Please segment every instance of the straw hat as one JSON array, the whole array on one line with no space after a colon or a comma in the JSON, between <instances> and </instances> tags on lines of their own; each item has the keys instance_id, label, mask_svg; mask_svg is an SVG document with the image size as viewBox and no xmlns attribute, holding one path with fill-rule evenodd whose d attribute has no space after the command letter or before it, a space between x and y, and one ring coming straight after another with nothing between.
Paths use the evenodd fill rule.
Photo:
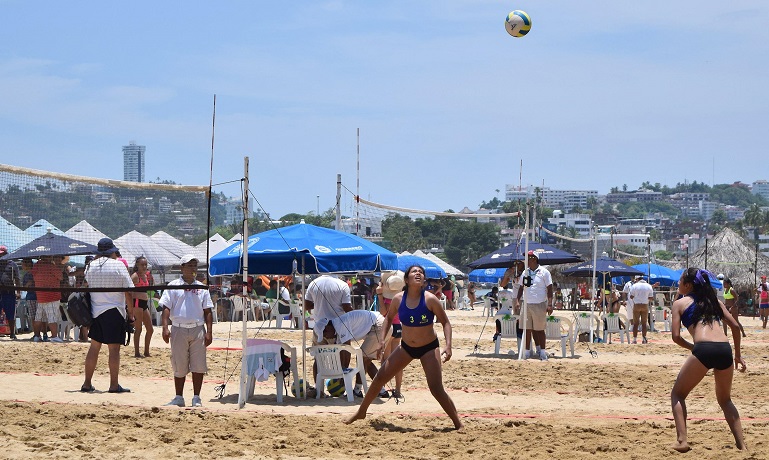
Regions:
<instances>
[{"instance_id":1,"label":"straw hat","mask_svg":"<svg viewBox=\"0 0 769 460\"><path fill-rule=\"evenodd\" d=\"M405 273L399 270L397 271L386 271L382 272L382 277L381 277L383 289L383 296L388 299L392 299L397 293L402 291L405 285L404 277Z\"/></svg>"}]
</instances>

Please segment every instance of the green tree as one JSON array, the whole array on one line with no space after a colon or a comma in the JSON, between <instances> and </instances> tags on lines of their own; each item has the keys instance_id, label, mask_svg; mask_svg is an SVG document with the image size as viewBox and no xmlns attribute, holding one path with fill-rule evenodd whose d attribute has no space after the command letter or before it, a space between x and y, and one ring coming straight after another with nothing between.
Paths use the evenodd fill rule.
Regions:
<instances>
[{"instance_id":1,"label":"green tree","mask_svg":"<svg viewBox=\"0 0 769 460\"><path fill-rule=\"evenodd\" d=\"M472 261L468 259L473 257L477 258L499 248L500 244L498 228L495 224L487 223L480 223L469 221L457 221L450 231L446 245L444 247L444 253L448 261L455 266L463 266Z\"/></svg>"},{"instance_id":2,"label":"green tree","mask_svg":"<svg viewBox=\"0 0 769 460\"><path fill-rule=\"evenodd\" d=\"M397 214L386 218L382 221L383 237L386 246L394 252L413 251L418 248L424 247L425 241L421 231L410 217Z\"/></svg>"}]
</instances>

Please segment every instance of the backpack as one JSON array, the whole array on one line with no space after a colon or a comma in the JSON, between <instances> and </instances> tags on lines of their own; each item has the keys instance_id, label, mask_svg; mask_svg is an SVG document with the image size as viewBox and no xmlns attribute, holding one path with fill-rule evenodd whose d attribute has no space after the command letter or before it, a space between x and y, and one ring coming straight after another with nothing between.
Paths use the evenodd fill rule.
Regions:
<instances>
[{"instance_id":1,"label":"backpack","mask_svg":"<svg viewBox=\"0 0 769 460\"><path fill-rule=\"evenodd\" d=\"M71 321L71 322L80 327L88 327L92 325L93 321L90 296L89 292L74 292L69 297L66 305L67 315Z\"/></svg>"}]
</instances>

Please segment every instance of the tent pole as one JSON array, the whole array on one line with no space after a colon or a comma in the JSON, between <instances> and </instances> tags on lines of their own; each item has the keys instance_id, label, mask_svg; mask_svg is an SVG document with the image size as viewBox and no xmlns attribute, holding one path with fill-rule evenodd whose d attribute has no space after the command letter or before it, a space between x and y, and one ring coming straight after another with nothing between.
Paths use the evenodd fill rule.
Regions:
<instances>
[{"instance_id":1,"label":"tent pole","mask_svg":"<svg viewBox=\"0 0 769 460\"><path fill-rule=\"evenodd\" d=\"M597 253L597 229L594 229L593 254L593 272L592 279L591 302L591 318L590 339L590 343L593 343L594 339L594 331L592 325L592 317L595 312L595 301L594 297L596 294L596 275Z\"/></svg>"},{"instance_id":2,"label":"tent pole","mask_svg":"<svg viewBox=\"0 0 769 460\"><path fill-rule=\"evenodd\" d=\"M519 361L524 359L524 352L526 345L527 310L527 291L522 284L521 289L523 289L523 307L521 310L521 317L523 320L523 337L520 343L518 353L518 359ZM526 213L524 223L524 250L523 255L525 267L527 267L528 261L528 254L529 240L528 236L529 226L529 212L530 204L527 204L526 209ZM523 283L524 276L520 279ZM524 269L524 273L526 273L526 269ZM521 321L519 319L519 326Z\"/></svg>"},{"instance_id":3,"label":"tent pole","mask_svg":"<svg viewBox=\"0 0 769 460\"><path fill-rule=\"evenodd\" d=\"M305 400L307 397L307 386L306 355L306 328L305 305L306 287L305 276L305 257L303 252L302 255L302 296L301 311L302 319L301 317L302 331L302 347L303 369L302 368L303 375L302 382L304 387L302 393ZM298 390L299 383L295 375L295 388Z\"/></svg>"},{"instance_id":4,"label":"tent pole","mask_svg":"<svg viewBox=\"0 0 769 460\"><path fill-rule=\"evenodd\" d=\"M241 243L242 271L242 294L244 297L242 316L242 357L244 356L247 346L247 304L250 300L248 289L248 249L247 245L248 239L248 208L249 176L249 157L245 156L244 161L243 205L243 237ZM241 364L240 387L238 401L238 405L239 409L245 407L246 397L247 370L244 362L242 360Z\"/></svg>"}]
</instances>

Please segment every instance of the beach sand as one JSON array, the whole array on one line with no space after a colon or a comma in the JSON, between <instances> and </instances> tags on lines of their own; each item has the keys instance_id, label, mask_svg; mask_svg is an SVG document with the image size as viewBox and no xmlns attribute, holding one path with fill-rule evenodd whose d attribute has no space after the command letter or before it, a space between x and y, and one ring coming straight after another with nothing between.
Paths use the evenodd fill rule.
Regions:
<instances>
[{"instance_id":1,"label":"beach sand","mask_svg":"<svg viewBox=\"0 0 769 460\"><path fill-rule=\"evenodd\" d=\"M454 331L453 358L443 366L443 381L466 426L458 432L428 391L421 366L415 361L405 371L403 390L405 401L375 400L366 419L349 426L341 422L355 411L360 400L349 404L345 398L306 400L286 396L282 405L275 402L275 380L257 383L255 395L242 410L237 409L241 323L216 323L215 339L208 353L210 371L202 388L203 409L164 407L174 394L168 346L163 343L156 328L151 358L134 359L132 346L122 348L120 383L133 391L128 394L107 394L108 383L106 346L102 350L94 380L95 394L80 393L87 343L52 344L0 339L2 382L0 386L0 408L4 420L0 426L1 458L25 459L30 457L122 459L131 458L255 458L308 459L312 458L501 459L599 458L664 459L679 455L698 459L769 458L769 406L766 402L769 385L769 335L754 318L742 318L748 337L742 342L748 373L735 373L732 397L740 412L749 452L738 452L715 398L712 374L708 375L688 398L690 454L678 454L667 447L676 439L668 395L687 351L673 344L669 332L650 333L649 345L607 344L577 343L575 358L562 359L558 342L548 342L550 361L518 361L506 353L515 341L503 341L501 357L493 355L493 318L486 322L479 310L448 312ZM280 339L300 348L303 339L300 331L259 328L260 323L248 322L248 337ZM224 398L216 398L215 387L227 379ZM193 393L189 378L184 393L189 405Z\"/></svg>"}]
</instances>

